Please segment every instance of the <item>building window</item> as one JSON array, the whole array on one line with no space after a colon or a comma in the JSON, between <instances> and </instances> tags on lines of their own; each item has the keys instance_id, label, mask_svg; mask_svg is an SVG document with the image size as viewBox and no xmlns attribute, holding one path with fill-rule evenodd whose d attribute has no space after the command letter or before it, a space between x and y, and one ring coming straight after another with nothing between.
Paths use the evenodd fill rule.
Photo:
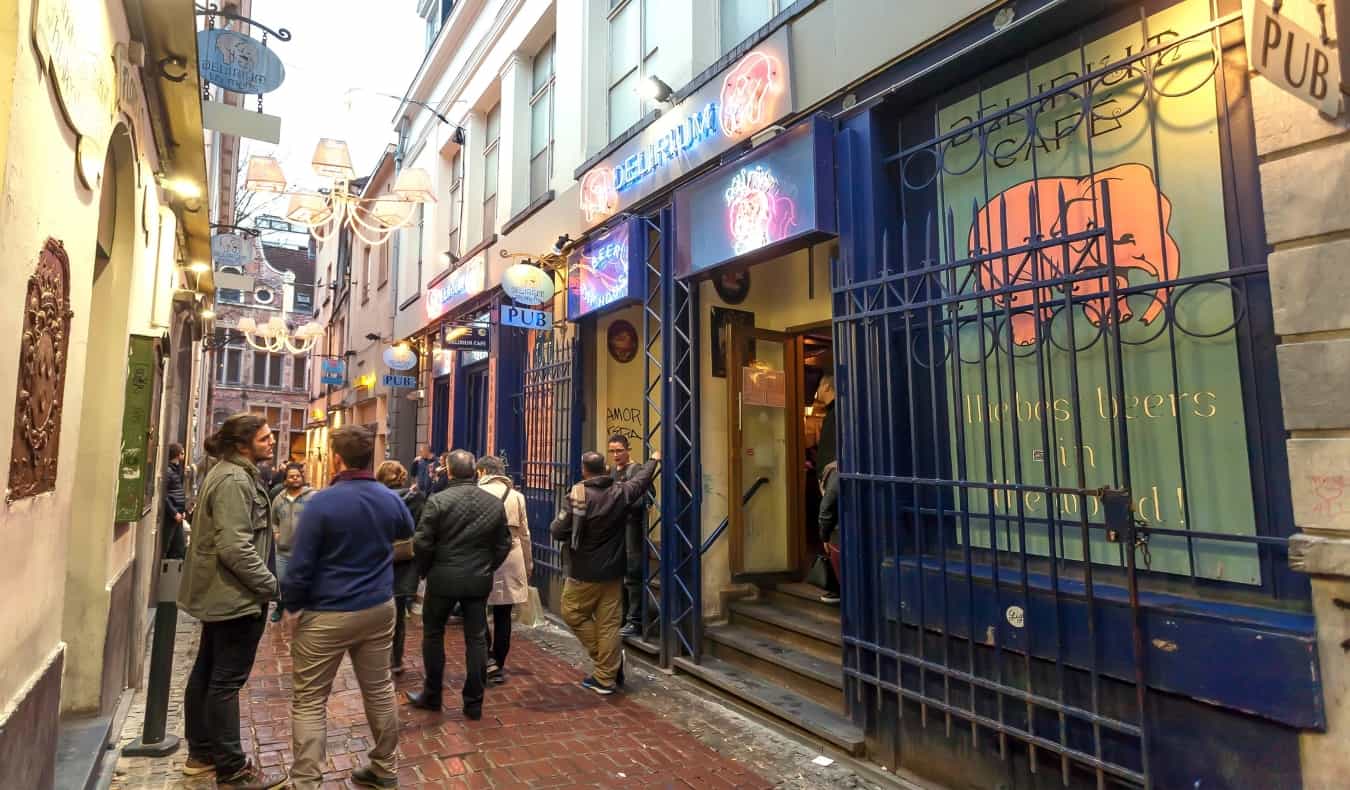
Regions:
<instances>
[{"instance_id":1,"label":"building window","mask_svg":"<svg viewBox=\"0 0 1350 790\"><path fill-rule=\"evenodd\" d=\"M253 295L255 303L264 306L272 306L275 300L275 294L270 288L257 288Z\"/></svg>"},{"instance_id":2,"label":"building window","mask_svg":"<svg viewBox=\"0 0 1350 790\"><path fill-rule=\"evenodd\" d=\"M483 234L484 240L496 232L496 210L498 186L499 152L501 117L500 103L491 109L487 115L485 140L484 167Z\"/></svg>"},{"instance_id":3,"label":"building window","mask_svg":"<svg viewBox=\"0 0 1350 790\"><path fill-rule=\"evenodd\" d=\"M362 303L368 303L370 296L371 270L371 249L368 245L363 248L362 279Z\"/></svg>"},{"instance_id":4,"label":"building window","mask_svg":"<svg viewBox=\"0 0 1350 790\"><path fill-rule=\"evenodd\" d=\"M555 40L551 38L534 58L532 70L530 167L530 203L548 191L552 173L553 135L553 88L555 80L554 58Z\"/></svg>"},{"instance_id":5,"label":"building window","mask_svg":"<svg viewBox=\"0 0 1350 790\"><path fill-rule=\"evenodd\" d=\"M390 254L388 245L382 245L377 249L378 259L378 288L384 288L387 284L389 276L389 258Z\"/></svg>"},{"instance_id":6,"label":"building window","mask_svg":"<svg viewBox=\"0 0 1350 790\"><path fill-rule=\"evenodd\" d=\"M216 381L221 384L234 385L241 384L243 351L241 346L230 345L219 349L217 353L217 366ZM233 334L229 330L217 328L215 332L215 340L217 344L224 344L228 341L232 343L237 342Z\"/></svg>"},{"instance_id":7,"label":"building window","mask_svg":"<svg viewBox=\"0 0 1350 790\"><path fill-rule=\"evenodd\" d=\"M218 303L222 303L243 304L243 299L242 292L237 289L218 288L216 292L216 299ZM218 266L216 272L232 274L242 274L242 270L236 266Z\"/></svg>"},{"instance_id":8,"label":"building window","mask_svg":"<svg viewBox=\"0 0 1350 790\"><path fill-rule=\"evenodd\" d=\"M721 49L723 53L728 52L746 40L752 34L771 20L782 8L787 0L720 0L720 15Z\"/></svg>"},{"instance_id":9,"label":"building window","mask_svg":"<svg viewBox=\"0 0 1350 790\"><path fill-rule=\"evenodd\" d=\"M290 428L292 431L303 430L307 422L306 418L305 409L290 409Z\"/></svg>"},{"instance_id":10,"label":"building window","mask_svg":"<svg viewBox=\"0 0 1350 790\"><path fill-rule=\"evenodd\" d=\"M253 356L253 367L252 384L256 386L276 388L283 386L282 378L283 364L283 355L254 351Z\"/></svg>"},{"instance_id":11,"label":"building window","mask_svg":"<svg viewBox=\"0 0 1350 790\"><path fill-rule=\"evenodd\" d=\"M460 243L460 233L463 211L463 157L462 152L457 152L452 159L449 216L448 251L457 258L461 250Z\"/></svg>"},{"instance_id":12,"label":"building window","mask_svg":"<svg viewBox=\"0 0 1350 790\"><path fill-rule=\"evenodd\" d=\"M309 363L309 357L306 355L301 355L294 358L293 367L292 388L298 390L305 390L307 386L307 374Z\"/></svg>"},{"instance_id":13,"label":"building window","mask_svg":"<svg viewBox=\"0 0 1350 790\"><path fill-rule=\"evenodd\" d=\"M662 21L661 4L655 0L610 0L609 31L609 53L608 125L610 141L615 139L641 119L652 108L653 104L641 98L638 89L642 79L657 72L658 45Z\"/></svg>"}]
</instances>

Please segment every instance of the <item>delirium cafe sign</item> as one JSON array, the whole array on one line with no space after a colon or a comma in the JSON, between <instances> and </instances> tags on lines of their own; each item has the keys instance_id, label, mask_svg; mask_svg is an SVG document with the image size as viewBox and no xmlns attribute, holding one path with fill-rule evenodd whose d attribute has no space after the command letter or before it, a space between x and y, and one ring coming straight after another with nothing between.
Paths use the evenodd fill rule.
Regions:
<instances>
[{"instance_id":1,"label":"delirium cafe sign","mask_svg":"<svg viewBox=\"0 0 1350 790\"><path fill-rule=\"evenodd\" d=\"M586 226L594 225L651 195L792 112L794 104L791 88L787 30L782 29L737 60L733 65L668 111L628 142L581 176L580 206Z\"/></svg>"}]
</instances>

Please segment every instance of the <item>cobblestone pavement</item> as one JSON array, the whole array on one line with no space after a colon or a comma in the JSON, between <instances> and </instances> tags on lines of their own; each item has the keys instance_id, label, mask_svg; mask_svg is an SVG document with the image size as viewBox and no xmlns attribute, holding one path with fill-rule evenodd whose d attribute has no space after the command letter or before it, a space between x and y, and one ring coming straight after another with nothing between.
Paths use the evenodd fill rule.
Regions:
<instances>
[{"instance_id":1,"label":"cobblestone pavement","mask_svg":"<svg viewBox=\"0 0 1350 790\"><path fill-rule=\"evenodd\" d=\"M466 721L454 706L464 673L462 637L452 629L447 638L447 712L436 714L400 707L400 786L406 788L506 788L569 787L820 788L881 786L838 762L825 768L810 763L820 752L727 708L686 679L664 674L638 661L630 662L629 692L604 699L576 685L582 674L582 652L569 634L549 624L534 629L517 628L508 665L509 683L488 689L482 722ZM253 674L241 697L242 740L249 755L262 766L290 765L291 757L289 716L290 662L287 640L279 626L268 627ZM370 738L354 676L345 660L329 704L327 788L348 788L347 772L364 762ZM179 773L187 752L183 749L168 759L119 758L111 787L117 790L206 790L215 786L211 779L186 779ZM169 716L169 731L182 736L182 692L197 646L199 625L180 614ZM396 681L400 690L419 689L423 679L420 652L421 628L414 617L408 633L408 671ZM144 691L137 693L122 732L122 746L140 736L145 704Z\"/></svg>"}]
</instances>

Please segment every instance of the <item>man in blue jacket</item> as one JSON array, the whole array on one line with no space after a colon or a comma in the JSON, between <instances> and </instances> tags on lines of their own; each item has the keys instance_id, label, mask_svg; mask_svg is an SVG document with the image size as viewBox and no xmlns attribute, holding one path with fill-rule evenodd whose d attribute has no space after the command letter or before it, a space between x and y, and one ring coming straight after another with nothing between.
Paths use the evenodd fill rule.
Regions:
<instances>
[{"instance_id":1,"label":"man in blue jacket","mask_svg":"<svg viewBox=\"0 0 1350 790\"><path fill-rule=\"evenodd\" d=\"M290 562L280 592L288 626L292 629L293 689L292 715L294 763L290 779L297 790L317 790L322 783L326 740L326 706L342 657L349 655L361 691L374 744L369 753L370 765L353 770L351 780L360 787L398 787L396 756L398 732L395 692L389 663L395 623L392 558L394 541L411 538L414 526L408 510L393 491L378 482L370 471L374 450L374 435L362 426L343 426L330 435L336 473L329 488L316 493L303 511L292 542Z\"/></svg>"}]
</instances>

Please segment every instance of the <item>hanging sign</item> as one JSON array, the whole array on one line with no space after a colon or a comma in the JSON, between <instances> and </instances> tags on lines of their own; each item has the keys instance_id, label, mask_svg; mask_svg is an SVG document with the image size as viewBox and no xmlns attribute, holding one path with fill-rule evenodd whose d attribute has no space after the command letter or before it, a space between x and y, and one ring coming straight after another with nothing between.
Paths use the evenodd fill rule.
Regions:
<instances>
[{"instance_id":1,"label":"hanging sign","mask_svg":"<svg viewBox=\"0 0 1350 790\"><path fill-rule=\"evenodd\" d=\"M382 355L383 360L387 366L393 370L402 371L411 370L417 366L418 360L416 353L406 343L386 348Z\"/></svg>"},{"instance_id":2,"label":"hanging sign","mask_svg":"<svg viewBox=\"0 0 1350 790\"><path fill-rule=\"evenodd\" d=\"M252 244L240 234L228 233L222 233L214 236L211 241L212 258L217 265L243 266L252 259Z\"/></svg>"},{"instance_id":3,"label":"hanging sign","mask_svg":"<svg viewBox=\"0 0 1350 790\"><path fill-rule=\"evenodd\" d=\"M386 387L398 389L409 389L414 388L418 385L418 380L416 376L409 375L389 374L384 374L381 378L381 384Z\"/></svg>"},{"instance_id":4,"label":"hanging sign","mask_svg":"<svg viewBox=\"0 0 1350 790\"><path fill-rule=\"evenodd\" d=\"M529 306L540 305L552 298L554 291L552 275L536 266L521 262L511 265L503 274L501 285L504 292L518 303Z\"/></svg>"},{"instance_id":5,"label":"hanging sign","mask_svg":"<svg viewBox=\"0 0 1350 790\"><path fill-rule=\"evenodd\" d=\"M1334 119L1339 113L1340 97L1337 85L1339 78L1333 65L1337 62L1330 49L1322 45L1321 37L1308 32L1294 22L1287 11L1279 13L1263 0L1247 0L1250 5L1247 41L1249 61L1254 69L1277 85Z\"/></svg>"},{"instance_id":6,"label":"hanging sign","mask_svg":"<svg viewBox=\"0 0 1350 790\"><path fill-rule=\"evenodd\" d=\"M790 72L788 30L784 27L743 56L731 67L676 105L617 150L580 176L580 206L586 226L594 225L653 194L794 111Z\"/></svg>"},{"instance_id":7,"label":"hanging sign","mask_svg":"<svg viewBox=\"0 0 1350 790\"><path fill-rule=\"evenodd\" d=\"M515 327L530 330L544 330L552 327L552 316L548 311L536 310L505 304L500 307L500 323L504 326Z\"/></svg>"},{"instance_id":8,"label":"hanging sign","mask_svg":"<svg viewBox=\"0 0 1350 790\"><path fill-rule=\"evenodd\" d=\"M486 273L487 269L484 255L480 254L451 273L438 285L428 289L426 300L426 311L428 319L435 319L480 293L486 289Z\"/></svg>"},{"instance_id":9,"label":"hanging sign","mask_svg":"<svg viewBox=\"0 0 1350 790\"><path fill-rule=\"evenodd\" d=\"M827 238L835 232L832 142L828 120L818 117L796 126L742 159L721 168L676 192L675 203L678 216L676 274L683 277L715 268L730 261L749 262L777 255L793 247Z\"/></svg>"},{"instance_id":10,"label":"hanging sign","mask_svg":"<svg viewBox=\"0 0 1350 790\"><path fill-rule=\"evenodd\" d=\"M77 136L76 149L78 175L87 188L94 189L101 177L105 160L107 139L111 132L118 95L118 76L113 55L107 48L102 29L86 20L79 21L67 2L38 0L33 9L33 36L40 59L51 74L62 111Z\"/></svg>"},{"instance_id":11,"label":"hanging sign","mask_svg":"<svg viewBox=\"0 0 1350 790\"><path fill-rule=\"evenodd\" d=\"M200 75L203 81L236 93L261 94L276 90L284 82L285 72L281 59L261 42L234 30L222 29L210 29L197 32L197 40Z\"/></svg>"},{"instance_id":12,"label":"hanging sign","mask_svg":"<svg viewBox=\"0 0 1350 790\"><path fill-rule=\"evenodd\" d=\"M647 233L642 219L636 218L624 222L573 251L569 261L567 273L567 318L572 321L604 308L627 304L641 299L646 282Z\"/></svg>"},{"instance_id":13,"label":"hanging sign","mask_svg":"<svg viewBox=\"0 0 1350 790\"><path fill-rule=\"evenodd\" d=\"M457 325L444 325L442 329L443 336L442 343L445 348L453 350L468 351L489 351L489 329L485 326Z\"/></svg>"},{"instance_id":14,"label":"hanging sign","mask_svg":"<svg viewBox=\"0 0 1350 790\"><path fill-rule=\"evenodd\" d=\"M344 384L346 379L346 365L345 360L330 358L321 359L321 383L325 385L331 385L340 386Z\"/></svg>"}]
</instances>

